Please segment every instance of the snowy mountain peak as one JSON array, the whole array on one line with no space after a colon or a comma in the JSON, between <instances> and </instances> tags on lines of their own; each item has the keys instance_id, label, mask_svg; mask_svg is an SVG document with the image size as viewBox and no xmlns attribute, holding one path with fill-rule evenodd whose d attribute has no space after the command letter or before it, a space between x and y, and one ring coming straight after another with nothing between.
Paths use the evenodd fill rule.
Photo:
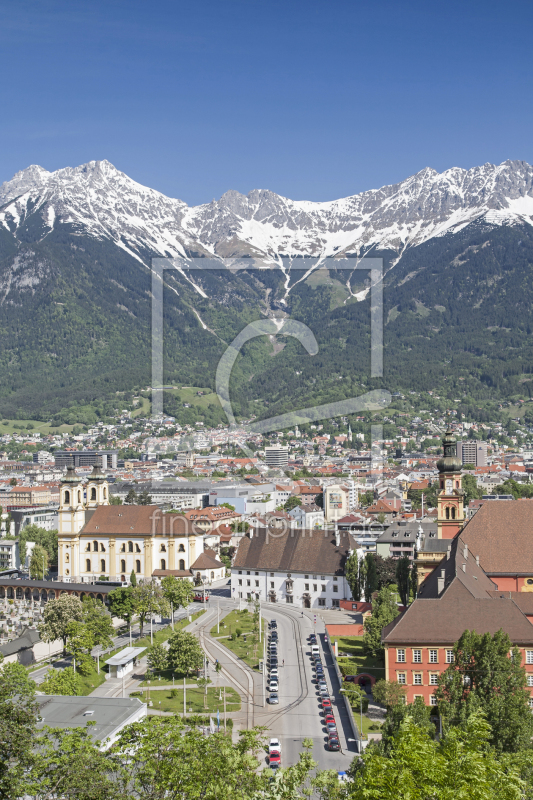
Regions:
<instances>
[{"instance_id":1,"label":"snowy mountain peak","mask_svg":"<svg viewBox=\"0 0 533 800\"><path fill-rule=\"evenodd\" d=\"M456 232L477 219L493 225L524 223L533 224L533 167L524 161L506 161L498 166L487 164L468 170L455 167L440 173L427 167L399 183L329 202L292 201L268 190L253 190L246 195L230 189L217 201L193 207L137 183L107 161L103 160L50 172L35 164L21 171L0 187L0 224L15 235L31 216L38 215L42 238L58 225L67 224L90 235L111 240L148 266L151 255L184 256L190 253L225 256L249 255L270 258L283 254L334 255L392 248L400 257L407 247L415 246L435 236Z\"/></svg>"}]
</instances>

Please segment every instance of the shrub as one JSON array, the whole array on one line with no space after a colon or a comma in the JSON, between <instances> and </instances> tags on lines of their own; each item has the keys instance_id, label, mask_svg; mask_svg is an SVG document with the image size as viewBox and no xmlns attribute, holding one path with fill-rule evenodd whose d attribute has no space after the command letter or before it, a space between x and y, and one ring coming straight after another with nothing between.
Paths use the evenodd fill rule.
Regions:
<instances>
[{"instance_id":1,"label":"shrub","mask_svg":"<svg viewBox=\"0 0 533 800\"><path fill-rule=\"evenodd\" d=\"M239 638L241 636L242 632L243 631L239 628L237 628L235 633L236 633L237 638Z\"/></svg>"},{"instance_id":2,"label":"shrub","mask_svg":"<svg viewBox=\"0 0 533 800\"><path fill-rule=\"evenodd\" d=\"M177 689L172 689L170 693L171 698L175 698L178 697L179 693Z\"/></svg>"}]
</instances>

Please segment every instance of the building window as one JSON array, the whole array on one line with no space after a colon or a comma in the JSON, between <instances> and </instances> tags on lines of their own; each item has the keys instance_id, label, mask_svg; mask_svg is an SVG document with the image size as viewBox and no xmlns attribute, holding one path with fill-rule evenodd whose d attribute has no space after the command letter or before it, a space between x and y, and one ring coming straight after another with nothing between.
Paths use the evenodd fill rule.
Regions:
<instances>
[{"instance_id":1,"label":"building window","mask_svg":"<svg viewBox=\"0 0 533 800\"><path fill-rule=\"evenodd\" d=\"M274 581L270 582L270 588L273 589L274 589L274 582L272 582Z\"/></svg>"},{"instance_id":2,"label":"building window","mask_svg":"<svg viewBox=\"0 0 533 800\"><path fill-rule=\"evenodd\" d=\"M160 565L161 570L166 570L166 561L165 559L161 559L161 563L160 561L161 567Z\"/></svg>"},{"instance_id":3,"label":"building window","mask_svg":"<svg viewBox=\"0 0 533 800\"><path fill-rule=\"evenodd\" d=\"M86 571L89 572L91 571L91 563L90 559L86 559Z\"/></svg>"},{"instance_id":4,"label":"building window","mask_svg":"<svg viewBox=\"0 0 533 800\"><path fill-rule=\"evenodd\" d=\"M247 586L250 586L251 584L250 580L247 580Z\"/></svg>"},{"instance_id":5,"label":"building window","mask_svg":"<svg viewBox=\"0 0 533 800\"><path fill-rule=\"evenodd\" d=\"M436 706L437 704L437 699L435 695L431 695L430 698L430 705L432 706Z\"/></svg>"},{"instance_id":6,"label":"building window","mask_svg":"<svg viewBox=\"0 0 533 800\"><path fill-rule=\"evenodd\" d=\"M333 592L338 592L338 585L333 585Z\"/></svg>"},{"instance_id":7,"label":"building window","mask_svg":"<svg viewBox=\"0 0 533 800\"><path fill-rule=\"evenodd\" d=\"M126 572L126 562L123 558L121 561L121 572Z\"/></svg>"},{"instance_id":8,"label":"building window","mask_svg":"<svg viewBox=\"0 0 533 800\"><path fill-rule=\"evenodd\" d=\"M94 552L98 552L99 546L97 541L93 541L93 548Z\"/></svg>"},{"instance_id":9,"label":"building window","mask_svg":"<svg viewBox=\"0 0 533 800\"><path fill-rule=\"evenodd\" d=\"M315 592L316 594L317 590L317 584L313 584L313 592Z\"/></svg>"},{"instance_id":10,"label":"building window","mask_svg":"<svg viewBox=\"0 0 533 800\"><path fill-rule=\"evenodd\" d=\"M120 552L125 552L126 550L126 546L124 542L121 547Z\"/></svg>"},{"instance_id":11,"label":"building window","mask_svg":"<svg viewBox=\"0 0 533 800\"><path fill-rule=\"evenodd\" d=\"M397 649L397 662L404 663L405 663L406 660L405 655L405 649Z\"/></svg>"},{"instance_id":12,"label":"building window","mask_svg":"<svg viewBox=\"0 0 533 800\"><path fill-rule=\"evenodd\" d=\"M332 602L332 606L336 608L339 608L340 601L337 599L333 599Z\"/></svg>"},{"instance_id":13,"label":"building window","mask_svg":"<svg viewBox=\"0 0 533 800\"><path fill-rule=\"evenodd\" d=\"M429 659L430 663L438 663L438 651L436 650L430 649L429 654Z\"/></svg>"},{"instance_id":14,"label":"building window","mask_svg":"<svg viewBox=\"0 0 533 800\"><path fill-rule=\"evenodd\" d=\"M141 552L141 548L140 548L139 544L136 543L135 546L137 554Z\"/></svg>"},{"instance_id":15,"label":"building window","mask_svg":"<svg viewBox=\"0 0 533 800\"><path fill-rule=\"evenodd\" d=\"M325 580L326 578L326 576L324 575L319 576L321 577L321 580Z\"/></svg>"},{"instance_id":16,"label":"building window","mask_svg":"<svg viewBox=\"0 0 533 800\"><path fill-rule=\"evenodd\" d=\"M304 579L308 580L309 579L309 575L304 575Z\"/></svg>"},{"instance_id":17,"label":"building window","mask_svg":"<svg viewBox=\"0 0 533 800\"><path fill-rule=\"evenodd\" d=\"M64 504L70 504L70 495L69 491L65 491L64 496Z\"/></svg>"},{"instance_id":18,"label":"building window","mask_svg":"<svg viewBox=\"0 0 533 800\"><path fill-rule=\"evenodd\" d=\"M136 560L136 572L139 573L141 572L141 562L140 560Z\"/></svg>"},{"instance_id":19,"label":"building window","mask_svg":"<svg viewBox=\"0 0 533 800\"><path fill-rule=\"evenodd\" d=\"M421 650L417 649L413 649L413 662L416 663L421 663L422 661L421 654Z\"/></svg>"},{"instance_id":20,"label":"building window","mask_svg":"<svg viewBox=\"0 0 533 800\"><path fill-rule=\"evenodd\" d=\"M530 708L533 709L533 698L529 698L529 699L528 703Z\"/></svg>"},{"instance_id":21,"label":"building window","mask_svg":"<svg viewBox=\"0 0 533 800\"><path fill-rule=\"evenodd\" d=\"M529 686L533 686L533 675L528 675L527 678L527 685Z\"/></svg>"},{"instance_id":22,"label":"building window","mask_svg":"<svg viewBox=\"0 0 533 800\"><path fill-rule=\"evenodd\" d=\"M438 685L438 674L436 673L432 673L431 675L430 673L430 677L429 681L430 685Z\"/></svg>"},{"instance_id":23,"label":"building window","mask_svg":"<svg viewBox=\"0 0 533 800\"><path fill-rule=\"evenodd\" d=\"M325 598L319 598L318 601L318 605L322 607L325 606L326 602Z\"/></svg>"},{"instance_id":24,"label":"building window","mask_svg":"<svg viewBox=\"0 0 533 800\"><path fill-rule=\"evenodd\" d=\"M104 573L105 573L106 569L106 564L105 559L101 559L101 572Z\"/></svg>"},{"instance_id":25,"label":"building window","mask_svg":"<svg viewBox=\"0 0 533 800\"><path fill-rule=\"evenodd\" d=\"M526 664L533 664L533 650L527 650L526 653Z\"/></svg>"},{"instance_id":26,"label":"building window","mask_svg":"<svg viewBox=\"0 0 533 800\"><path fill-rule=\"evenodd\" d=\"M304 590L307 591L309 590L309 585L310 584L306 583L304 585Z\"/></svg>"},{"instance_id":27,"label":"building window","mask_svg":"<svg viewBox=\"0 0 533 800\"><path fill-rule=\"evenodd\" d=\"M406 673L398 673L397 680L398 683L402 685L405 685L406 683Z\"/></svg>"},{"instance_id":28,"label":"building window","mask_svg":"<svg viewBox=\"0 0 533 800\"><path fill-rule=\"evenodd\" d=\"M95 487L92 487L91 490L91 501L96 501L96 491Z\"/></svg>"},{"instance_id":29,"label":"building window","mask_svg":"<svg viewBox=\"0 0 533 800\"><path fill-rule=\"evenodd\" d=\"M238 573L240 576L242 574L242 570L239 570Z\"/></svg>"},{"instance_id":30,"label":"building window","mask_svg":"<svg viewBox=\"0 0 533 800\"><path fill-rule=\"evenodd\" d=\"M180 544L178 550L178 552L185 552L185 548L183 544Z\"/></svg>"},{"instance_id":31,"label":"building window","mask_svg":"<svg viewBox=\"0 0 533 800\"><path fill-rule=\"evenodd\" d=\"M333 579L334 582L338 581L338 580L337 576L334 576Z\"/></svg>"},{"instance_id":32,"label":"building window","mask_svg":"<svg viewBox=\"0 0 533 800\"><path fill-rule=\"evenodd\" d=\"M130 541L128 543L128 552L132 553L134 552L133 543L134 542Z\"/></svg>"},{"instance_id":33,"label":"building window","mask_svg":"<svg viewBox=\"0 0 533 800\"><path fill-rule=\"evenodd\" d=\"M274 573L271 572L270 575L270 577L274 577Z\"/></svg>"},{"instance_id":34,"label":"building window","mask_svg":"<svg viewBox=\"0 0 533 800\"><path fill-rule=\"evenodd\" d=\"M422 674L420 673L415 673L414 676L414 682L413 680L414 685L422 685Z\"/></svg>"},{"instance_id":35,"label":"building window","mask_svg":"<svg viewBox=\"0 0 533 800\"><path fill-rule=\"evenodd\" d=\"M100 551L103 552L107 552L105 551L105 547L101 542L100 547Z\"/></svg>"},{"instance_id":36,"label":"building window","mask_svg":"<svg viewBox=\"0 0 533 800\"><path fill-rule=\"evenodd\" d=\"M182 559L180 559L179 562L179 570L181 571L185 571L185 561Z\"/></svg>"},{"instance_id":37,"label":"building window","mask_svg":"<svg viewBox=\"0 0 533 800\"><path fill-rule=\"evenodd\" d=\"M165 544L161 544L160 547L160 552L166 552L166 548Z\"/></svg>"},{"instance_id":38,"label":"building window","mask_svg":"<svg viewBox=\"0 0 533 800\"><path fill-rule=\"evenodd\" d=\"M293 602L293 596L289 595L287 595L286 598L286 602L290 604L294 603Z\"/></svg>"},{"instance_id":39,"label":"building window","mask_svg":"<svg viewBox=\"0 0 533 800\"><path fill-rule=\"evenodd\" d=\"M255 586L258 587L259 587L259 582L257 579L255 582Z\"/></svg>"},{"instance_id":40,"label":"building window","mask_svg":"<svg viewBox=\"0 0 533 800\"><path fill-rule=\"evenodd\" d=\"M321 586L321 592L324 593L326 592L326 586L327 585L323 584Z\"/></svg>"},{"instance_id":41,"label":"building window","mask_svg":"<svg viewBox=\"0 0 533 800\"><path fill-rule=\"evenodd\" d=\"M454 661L454 655L453 650L446 650L446 663L453 663ZM532 652L531 650L532 654L533 656L533 650Z\"/></svg>"},{"instance_id":42,"label":"building window","mask_svg":"<svg viewBox=\"0 0 533 800\"><path fill-rule=\"evenodd\" d=\"M242 579L239 579L238 581L238 585L241 586L242 586Z\"/></svg>"}]
</instances>

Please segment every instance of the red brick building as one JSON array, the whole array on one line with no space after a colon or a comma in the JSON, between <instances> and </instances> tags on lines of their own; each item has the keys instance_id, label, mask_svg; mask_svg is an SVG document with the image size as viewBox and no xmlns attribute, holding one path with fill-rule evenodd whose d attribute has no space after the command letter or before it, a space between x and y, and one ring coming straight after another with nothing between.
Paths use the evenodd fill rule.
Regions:
<instances>
[{"instance_id":1,"label":"red brick building","mask_svg":"<svg viewBox=\"0 0 533 800\"><path fill-rule=\"evenodd\" d=\"M422 584L417 598L406 611L383 629L382 640L385 650L385 678L406 686L406 700L411 703L419 695L428 706L435 704L435 689L439 676L453 660L453 647L465 630L474 630L480 634L487 633L494 634L501 628L508 634L513 644L520 648L523 663L528 674L528 683L533 694L533 613L533 594L503 590L482 569L480 558L470 547L463 533L451 541L446 556ZM476 515L475 519L490 506L484 506ZM502 541L499 546L506 548ZM530 702L533 708L533 696Z\"/></svg>"}]
</instances>

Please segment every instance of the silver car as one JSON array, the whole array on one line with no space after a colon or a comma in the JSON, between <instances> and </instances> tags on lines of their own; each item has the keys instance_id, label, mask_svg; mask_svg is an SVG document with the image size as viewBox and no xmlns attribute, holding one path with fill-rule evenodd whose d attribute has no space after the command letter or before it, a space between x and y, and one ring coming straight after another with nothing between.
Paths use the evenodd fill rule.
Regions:
<instances>
[{"instance_id":1,"label":"silver car","mask_svg":"<svg viewBox=\"0 0 533 800\"><path fill-rule=\"evenodd\" d=\"M279 704L279 697L277 693L271 692L267 701L271 704Z\"/></svg>"}]
</instances>

